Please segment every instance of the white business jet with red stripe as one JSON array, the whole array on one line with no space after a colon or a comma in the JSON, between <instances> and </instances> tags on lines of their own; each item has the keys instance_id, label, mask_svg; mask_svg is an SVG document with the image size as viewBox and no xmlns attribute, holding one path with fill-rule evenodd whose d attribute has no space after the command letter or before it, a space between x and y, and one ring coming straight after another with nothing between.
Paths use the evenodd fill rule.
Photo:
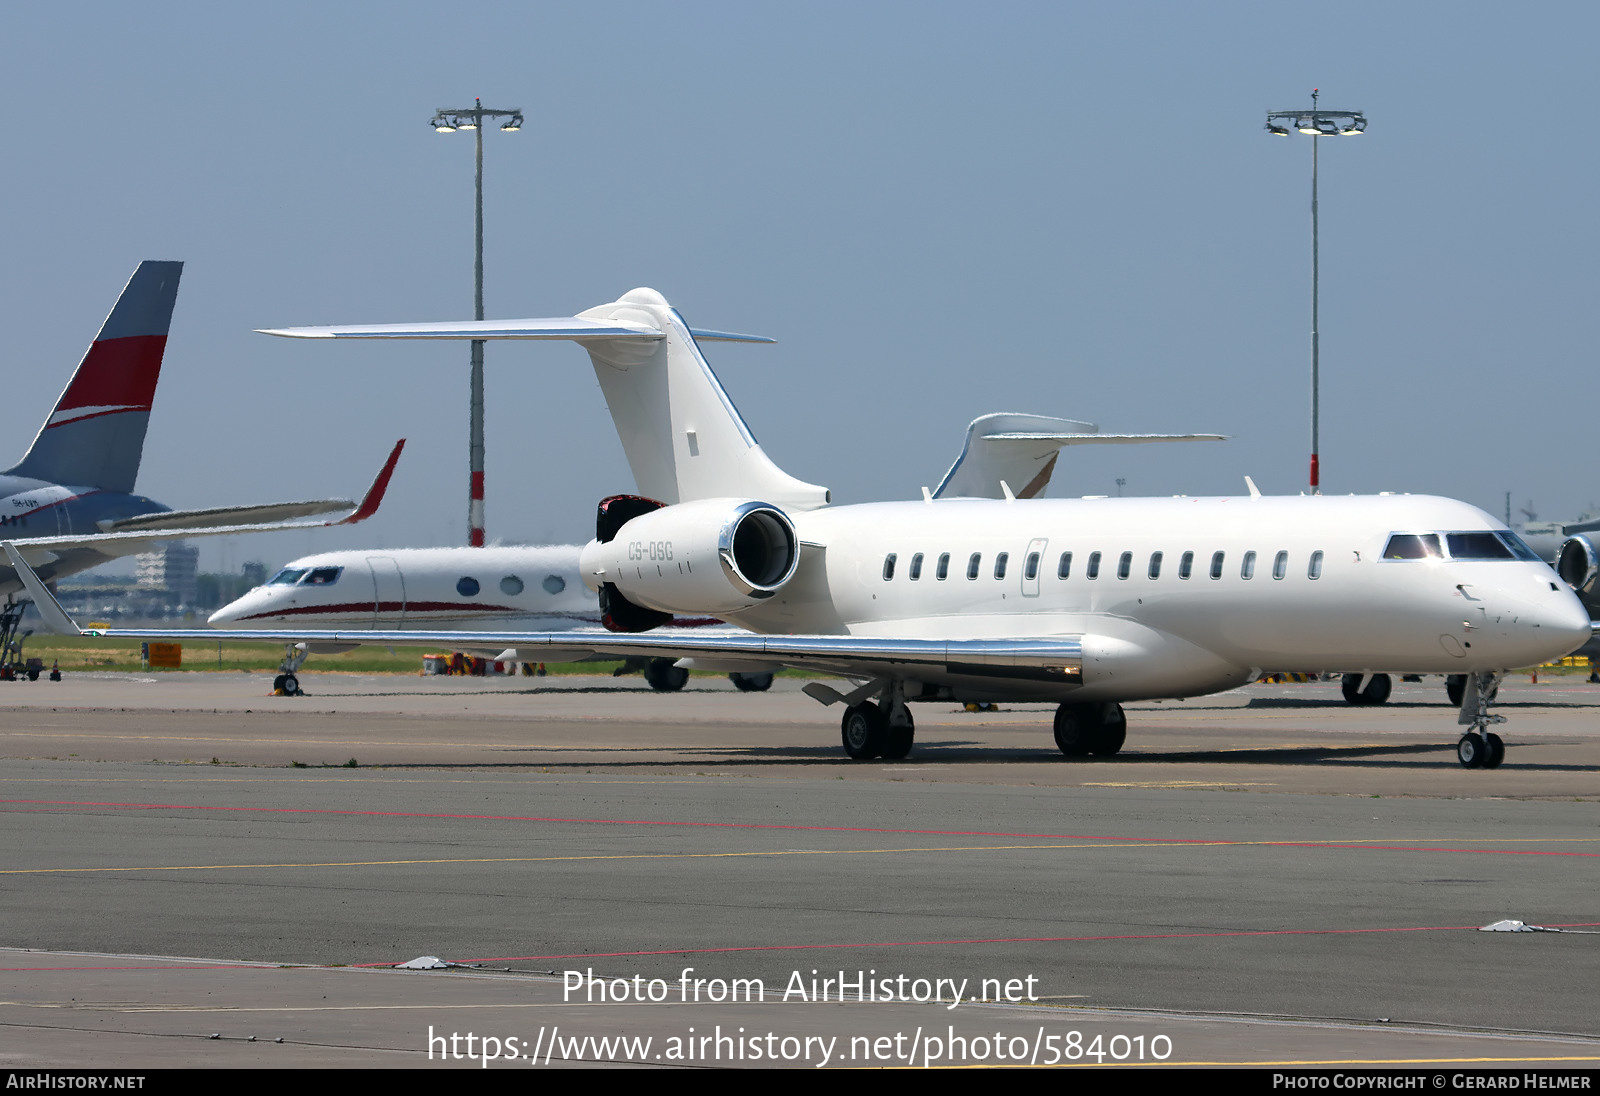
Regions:
<instances>
[{"instance_id":1,"label":"white business jet with red stripe","mask_svg":"<svg viewBox=\"0 0 1600 1096\"><path fill-rule=\"evenodd\" d=\"M1056 702L1055 742L1068 756L1114 755L1124 743L1123 701L1205 695L1242 685L1264 668L1470 674L1457 756L1466 767L1495 767L1505 755L1488 705L1500 672L1562 655L1590 637L1591 621L1574 594L1503 525L1475 507L1445 498L1395 495L1208 498L1021 500L1005 484L1001 500L949 498L832 507L827 490L784 474L763 452L700 352L699 341L740 337L692 330L659 293L642 288L578 316L552 319L289 329L274 334L311 338L560 339L576 341L587 349L641 493L603 499L580 566L614 635L586 641L595 652L637 657L677 657L687 665L751 671L789 665L856 681L844 692L816 681L805 690L823 703L842 703L841 740L851 758L904 757L914 745L910 702L958 695L971 699ZM328 632L318 640L516 647L525 661L572 642L571 633ZM747 629L744 635L693 635L652 631L674 614L715 615ZM273 633L223 629L194 636L260 640ZM76 627L53 603L51 624Z\"/></svg>"}]
</instances>

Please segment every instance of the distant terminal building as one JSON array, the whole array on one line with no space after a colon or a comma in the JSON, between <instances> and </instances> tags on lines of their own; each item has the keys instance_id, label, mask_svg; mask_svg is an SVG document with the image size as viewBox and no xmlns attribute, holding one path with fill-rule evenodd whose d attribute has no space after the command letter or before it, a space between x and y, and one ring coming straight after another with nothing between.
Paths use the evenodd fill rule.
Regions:
<instances>
[{"instance_id":1,"label":"distant terminal building","mask_svg":"<svg viewBox=\"0 0 1600 1096\"><path fill-rule=\"evenodd\" d=\"M143 590L165 590L171 600L183 604L192 604L196 597L199 550L181 541L175 541L157 550L137 555L136 585Z\"/></svg>"}]
</instances>

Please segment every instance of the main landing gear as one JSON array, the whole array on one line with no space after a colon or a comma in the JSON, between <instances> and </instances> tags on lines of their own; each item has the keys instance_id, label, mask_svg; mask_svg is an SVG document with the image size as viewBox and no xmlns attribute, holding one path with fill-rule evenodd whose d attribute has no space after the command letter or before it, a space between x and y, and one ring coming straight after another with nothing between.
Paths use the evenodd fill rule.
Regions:
<instances>
[{"instance_id":1,"label":"main landing gear","mask_svg":"<svg viewBox=\"0 0 1600 1096\"><path fill-rule=\"evenodd\" d=\"M1392 681L1389 675L1380 673L1364 675L1351 673L1343 675L1341 684L1343 697L1349 704L1361 706L1382 704L1388 701L1392 691Z\"/></svg>"},{"instance_id":2,"label":"main landing gear","mask_svg":"<svg viewBox=\"0 0 1600 1096\"><path fill-rule=\"evenodd\" d=\"M689 671L675 665L675 660L666 658L650 659L642 668L643 677L653 690L664 692L673 692L682 690L689 680Z\"/></svg>"},{"instance_id":3,"label":"main landing gear","mask_svg":"<svg viewBox=\"0 0 1600 1096\"><path fill-rule=\"evenodd\" d=\"M864 760L880 757L890 760L899 760L909 756L914 742L914 723L900 683L896 682L889 686L883 698L884 708L868 700L847 707L841 721L841 741L846 753L853 759Z\"/></svg>"},{"instance_id":4,"label":"main landing gear","mask_svg":"<svg viewBox=\"0 0 1600 1096\"><path fill-rule=\"evenodd\" d=\"M660 692L672 692L681 691L690 679L689 670L677 666L673 658L657 658L645 660L629 660L614 672L614 676L638 670L653 690ZM741 692L761 692L769 690L775 676L769 672L730 672L728 676L733 685Z\"/></svg>"},{"instance_id":5,"label":"main landing gear","mask_svg":"<svg viewBox=\"0 0 1600 1096\"><path fill-rule=\"evenodd\" d=\"M1111 757L1121 749L1126 737L1126 718L1120 704L1108 702L1092 704L1061 704L1054 717L1054 733L1056 742L1063 754L1069 757L1082 757L1086 756Z\"/></svg>"},{"instance_id":6,"label":"main landing gear","mask_svg":"<svg viewBox=\"0 0 1600 1096\"><path fill-rule=\"evenodd\" d=\"M1498 768L1505 758L1505 746L1499 735L1488 731L1488 725L1503 723L1506 717L1489 714L1488 708L1498 691L1500 673L1477 673L1467 676L1462 685L1463 696L1457 724L1472 728L1461 736L1457 745L1457 757L1462 766L1468 768Z\"/></svg>"}]
</instances>

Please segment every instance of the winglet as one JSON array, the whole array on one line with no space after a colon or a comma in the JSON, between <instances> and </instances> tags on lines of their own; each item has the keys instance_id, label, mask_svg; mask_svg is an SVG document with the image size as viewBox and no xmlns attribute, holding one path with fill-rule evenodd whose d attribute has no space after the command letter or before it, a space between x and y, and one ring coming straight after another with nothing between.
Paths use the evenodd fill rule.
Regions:
<instances>
[{"instance_id":1,"label":"winglet","mask_svg":"<svg viewBox=\"0 0 1600 1096\"><path fill-rule=\"evenodd\" d=\"M393 448L385 463L355 511L337 522L329 523L336 525L354 524L365 520L376 513L383 499L406 439L400 439Z\"/></svg>"},{"instance_id":2,"label":"winglet","mask_svg":"<svg viewBox=\"0 0 1600 1096\"><path fill-rule=\"evenodd\" d=\"M36 605L47 628L55 634L72 635L96 634L84 632L70 617L28 564L12 542L3 542L3 547L24 586Z\"/></svg>"}]
</instances>

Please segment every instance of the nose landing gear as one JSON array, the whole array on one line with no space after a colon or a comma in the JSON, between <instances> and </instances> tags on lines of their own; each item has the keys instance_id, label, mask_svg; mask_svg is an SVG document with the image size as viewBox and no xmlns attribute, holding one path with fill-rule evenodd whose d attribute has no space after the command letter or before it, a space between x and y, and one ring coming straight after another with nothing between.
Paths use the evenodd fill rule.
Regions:
<instances>
[{"instance_id":1,"label":"nose landing gear","mask_svg":"<svg viewBox=\"0 0 1600 1096\"><path fill-rule=\"evenodd\" d=\"M285 656L280 664L278 673L273 682L273 695L294 696L303 696L296 673L309 654L308 644L302 643L286 644Z\"/></svg>"},{"instance_id":2,"label":"nose landing gear","mask_svg":"<svg viewBox=\"0 0 1600 1096\"><path fill-rule=\"evenodd\" d=\"M1505 746L1500 736L1487 730L1490 725L1504 723L1506 717L1488 713L1489 705L1497 693L1501 674L1497 672L1480 672L1468 676L1463 684L1463 693L1458 720L1459 725L1471 728L1458 741L1457 754L1460 764L1467 768L1498 768L1505 758Z\"/></svg>"}]
</instances>

